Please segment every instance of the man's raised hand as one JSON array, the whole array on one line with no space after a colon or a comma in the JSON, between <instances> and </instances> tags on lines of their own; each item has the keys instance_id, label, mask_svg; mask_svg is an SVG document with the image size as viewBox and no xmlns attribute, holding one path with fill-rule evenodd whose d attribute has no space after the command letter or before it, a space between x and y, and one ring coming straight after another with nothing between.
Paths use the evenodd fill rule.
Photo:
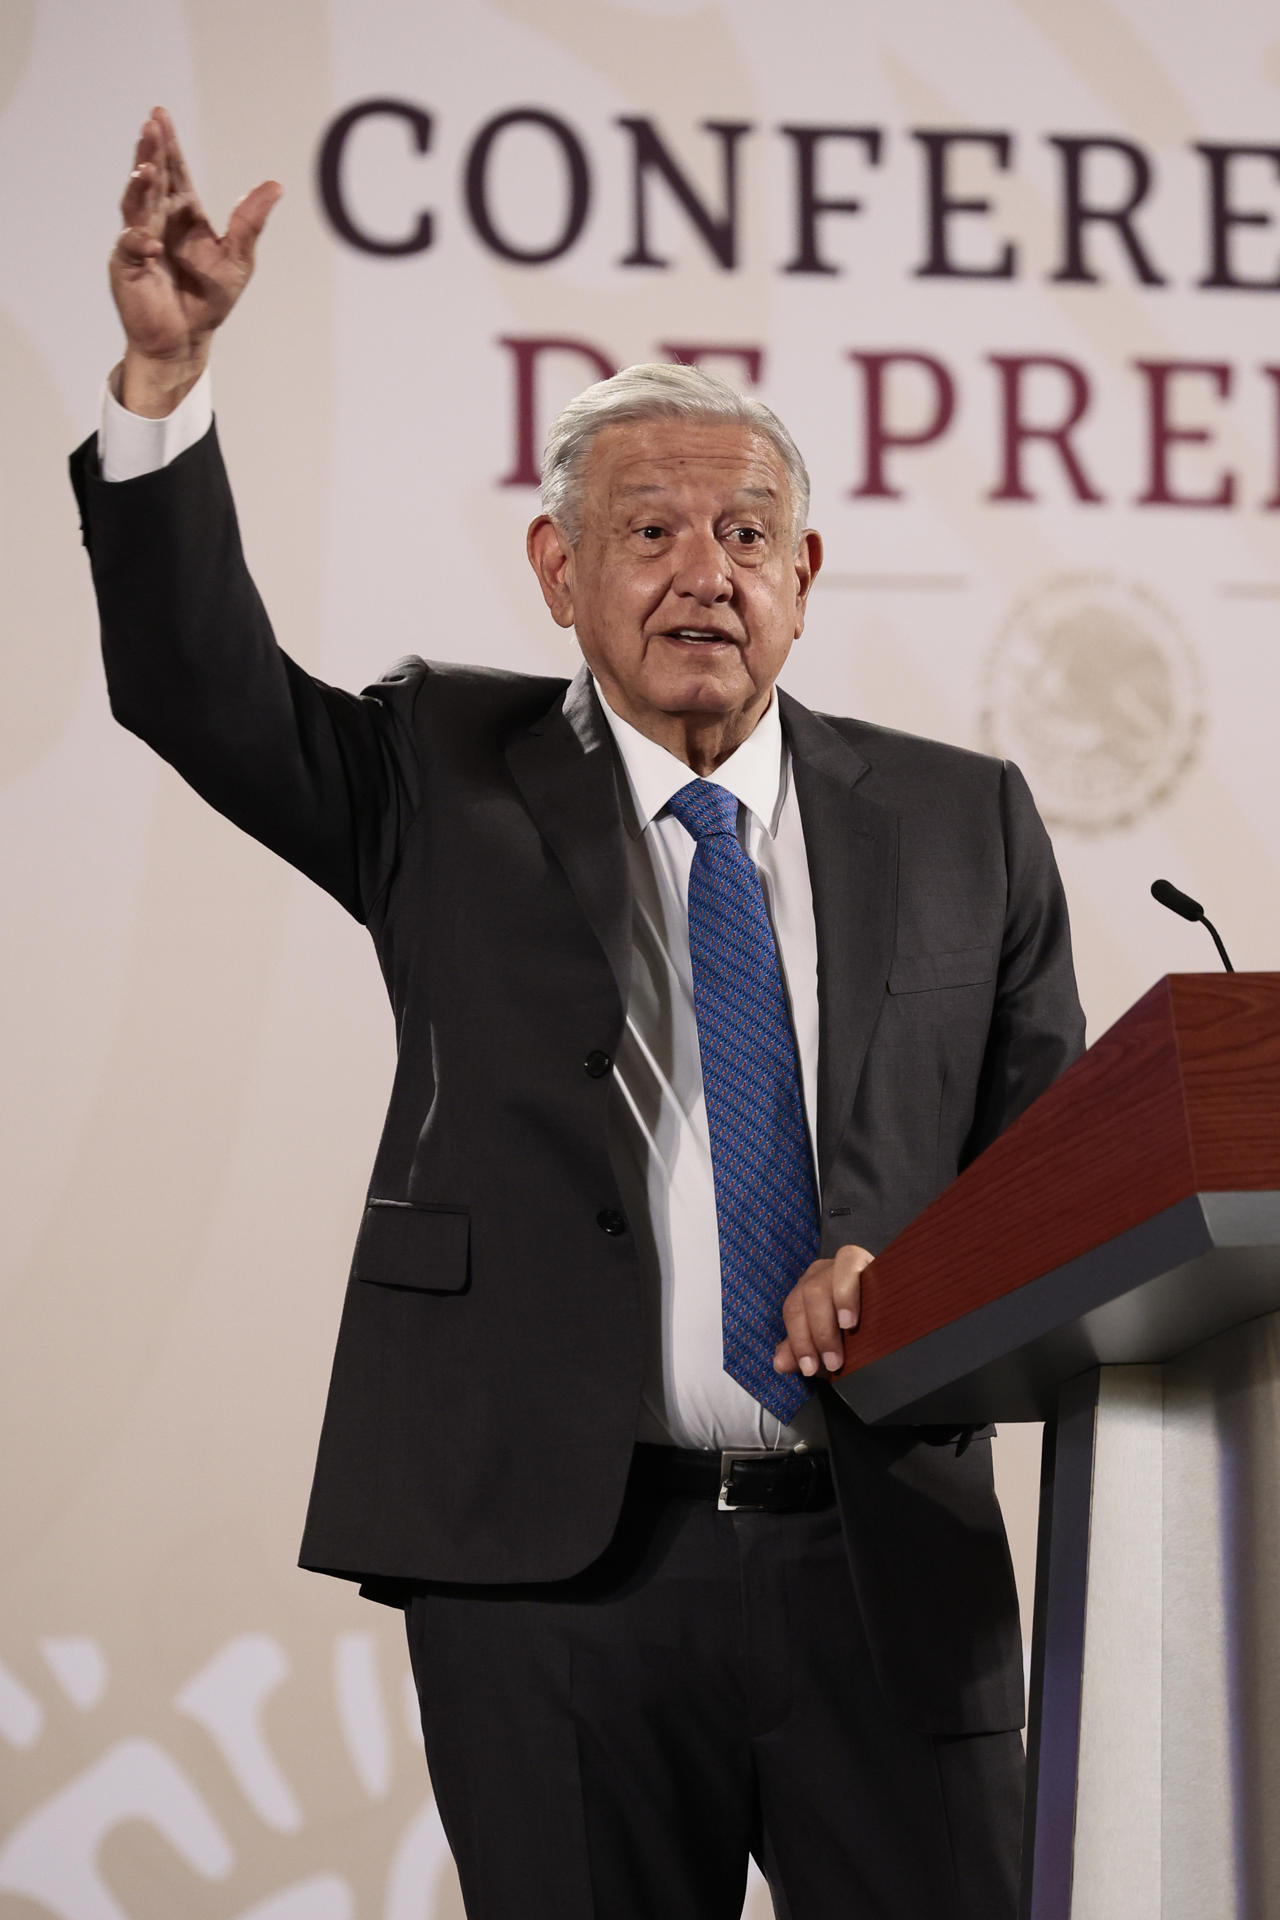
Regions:
<instances>
[{"instance_id":1,"label":"man's raised hand","mask_svg":"<svg viewBox=\"0 0 1280 1920\"><path fill-rule=\"evenodd\" d=\"M194 189L168 112L157 107L143 126L121 204L124 226L110 260L111 288L127 338L118 397L132 411L158 418L171 411L196 382L206 363L212 334L231 310L252 275L256 240L283 188L273 180L261 183L237 203L224 234L215 233Z\"/></svg>"}]
</instances>

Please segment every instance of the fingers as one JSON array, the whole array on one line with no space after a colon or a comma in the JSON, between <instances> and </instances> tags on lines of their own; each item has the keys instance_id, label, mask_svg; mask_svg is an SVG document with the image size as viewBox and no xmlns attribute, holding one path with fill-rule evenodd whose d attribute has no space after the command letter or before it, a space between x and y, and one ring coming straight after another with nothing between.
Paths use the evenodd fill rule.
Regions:
<instances>
[{"instance_id":1,"label":"fingers","mask_svg":"<svg viewBox=\"0 0 1280 1920\"><path fill-rule=\"evenodd\" d=\"M163 254L163 243L144 228L129 225L119 235L114 252L125 267L142 267L147 261Z\"/></svg>"},{"instance_id":2,"label":"fingers","mask_svg":"<svg viewBox=\"0 0 1280 1920\"><path fill-rule=\"evenodd\" d=\"M127 180L120 204L120 212L126 227L143 227L152 220L155 195L154 171L149 166L137 167Z\"/></svg>"},{"instance_id":3,"label":"fingers","mask_svg":"<svg viewBox=\"0 0 1280 1920\"><path fill-rule=\"evenodd\" d=\"M126 185L120 208L126 225L152 225L158 228L166 213L185 201L199 213L199 203L170 117L164 108L156 108L143 124L136 143L134 168Z\"/></svg>"},{"instance_id":4,"label":"fingers","mask_svg":"<svg viewBox=\"0 0 1280 1920\"><path fill-rule=\"evenodd\" d=\"M126 182L120 205L124 229L117 240L115 254L128 264L136 267L163 250L158 236L161 190L160 172L156 158L159 148L159 131L153 118L148 118L141 128L135 148L135 165Z\"/></svg>"},{"instance_id":5,"label":"fingers","mask_svg":"<svg viewBox=\"0 0 1280 1920\"><path fill-rule=\"evenodd\" d=\"M783 1317L788 1336L776 1349L774 1364L778 1371L788 1373L798 1370L807 1377L814 1377L822 1370L834 1375L844 1366L844 1335L858 1324L861 1306L861 1276L873 1258L867 1250L852 1245L840 1249L834 1258L813 1263L783 1303Z\"/></svg>"},{"instance_id":6,"label":"fingers","mask_svg":"<svg viewBox=\"0 0 1280 1920\"><path fill-rule=\"evenodd\" d=\"M242 198L233 210L226 233L227 254L239 264L248 267L252 265L255 246L270 213L284 191L278 182L270 180L261 183Z\"/></svg>"},{"instance_id":7,"label":"fingers","mask_svg":"<svg viewBox=\"0 0 1280 1920\"><path fill-rule=\"evenodd\" d=\"M149 120L142 129L135 150L135 165L126 182L120 205L121 213L127 226L145 224L157 211L161 194L160 172L155 159L155 142L152 124Z\"/></svg>"},{"instance_id":8,"label":"fingers","mask_svg":"<svg viewBox=\"0 0 1280 1920\"><path fill-rule=\"evenodd\" d=\"M848 1245L837 1250L833 1264L832 1294L838 1324L842 1330L852 1330L859 1324L861 1308L862 1275L874 1258L867 1250L855 1245Z\"/></svg>"},{"instance_id":9,"label":"fingers","mask_svg":"<svg viewBox=\"0 0 1280 1920\"><path fill-rule=\"evenodd\" d=\"M141 127L135 149L135 167L155 163L160 152L161 140L160 130L153 117L149 115Z\"/></svg>"},{"instance_id":10,"label":"fingers","mask_svg":"<svg viewBox=\"0 0 1280 1920\"><path fill-rule=\"evenodd\" d=\"M134 167L127 181L121 203L121 212L126 227L146 226L158 231L163 220L165 203L172 191L167 143L167 116L158 108L143 124L136 143Z\"/></svg>"},{"instance_id":11,"label":"fingers","mask_svg":"<svg viewBox=\"0 0 1280 1920\"><path fill-rule=\"evenodd\" d=\"M165 166L169 191L176 194L195 193L190 176L171 117L164 107L155 107L150 120L156 127Z\"/></svg>"}]
</instances>

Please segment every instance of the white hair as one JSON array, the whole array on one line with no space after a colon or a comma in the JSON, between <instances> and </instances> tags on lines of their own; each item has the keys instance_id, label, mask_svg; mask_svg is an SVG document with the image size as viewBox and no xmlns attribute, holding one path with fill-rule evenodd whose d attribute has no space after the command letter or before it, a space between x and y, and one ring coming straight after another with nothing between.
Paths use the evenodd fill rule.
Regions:
<instances>
[{"instance_id":1,"label":"white hair","mask_svg":"<svg viewBox=\"0 0 1280 1920\"><path fill-rule=\"evenodd\" d=\"M793 538L798 541L808 515L810 482L803 458L786 427L768 407L699 368L679 363L637 364L587 388L564 407L553 422L545 445L541 473L541 505L572 545L577 544L582 529L582 482L590 450L598 434L609 426L662 419L743 426L767 438L779 454L790 483L794 513Z\"/></svg>"}]
</instances>

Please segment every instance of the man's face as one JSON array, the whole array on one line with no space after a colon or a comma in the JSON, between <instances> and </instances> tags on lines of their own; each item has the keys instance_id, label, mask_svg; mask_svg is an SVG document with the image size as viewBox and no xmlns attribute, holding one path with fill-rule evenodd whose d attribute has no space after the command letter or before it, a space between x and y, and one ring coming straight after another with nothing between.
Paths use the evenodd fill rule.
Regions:
<instances>
[{"instance_id":1,"label":"man's face","mask_svg":"<svg viewBox=\"0 0 1280 1920\"><path fill-rule=\"evenodd\" d=\"M567 548L544 516L530 530L530 553L555 619L575 628L584 657L613 708L650 736L664 740L683 719L700 726L727 723L732 734L745 734L764 710L774 681L803 625L806 595L822 554L816 533L794 543L792 490L782 460L768 438L746 427L662 419L605 428L592 445L584 478L582 526L577 547Z\"/></svg>"}]
</instances>

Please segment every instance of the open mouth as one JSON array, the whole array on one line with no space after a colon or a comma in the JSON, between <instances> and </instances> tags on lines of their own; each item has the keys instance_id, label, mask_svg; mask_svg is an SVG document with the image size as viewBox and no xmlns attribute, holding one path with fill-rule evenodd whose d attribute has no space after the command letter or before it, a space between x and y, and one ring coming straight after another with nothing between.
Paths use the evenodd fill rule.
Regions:
<instances>
[{"instance_id":1,"label":"open mouth","mask_svg":"<svg viewBox=\"0 0 1280 1920\"><path fill-rule=\"evenodd\" d=\"M666 631L662 637L675 642L695 646L732 646L736 644L731 637L718 631L684 627Z\"/></svg>"}]
</instances>

